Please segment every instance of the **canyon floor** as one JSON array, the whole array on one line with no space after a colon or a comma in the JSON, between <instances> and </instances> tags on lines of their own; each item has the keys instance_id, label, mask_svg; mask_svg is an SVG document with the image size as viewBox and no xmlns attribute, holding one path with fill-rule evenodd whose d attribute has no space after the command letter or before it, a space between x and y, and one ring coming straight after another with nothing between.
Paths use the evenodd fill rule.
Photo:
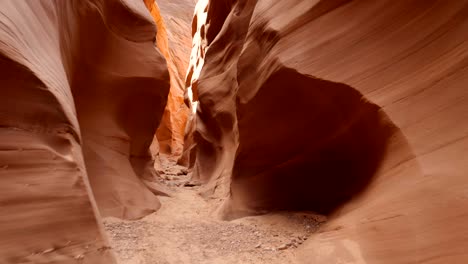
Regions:
<instances>
[{"instance_id":1,"label":"canyon floor","mask_svg":"<svg viewBox=\"0 0 468 264\"><path fill-rule=\"evenodd\" d=\"M112 247L116 253L120 264L133 264L226 263L293 263L295 258L295 252L310 235L317 230L318 226L326 219L311 212L279 212L256 216L246 217L231 221L218 220L214 215L214 211L220 201L216 199L207 200L198 195L200 187L187 184L189 177L182 172L184 168L167 161L163 163L162 181L171 191L171 197L161 197L162 208L155 213L137 221L128 221L115 218L105 218L104 224L110 238Z\"/></svg>"}]
</instances>

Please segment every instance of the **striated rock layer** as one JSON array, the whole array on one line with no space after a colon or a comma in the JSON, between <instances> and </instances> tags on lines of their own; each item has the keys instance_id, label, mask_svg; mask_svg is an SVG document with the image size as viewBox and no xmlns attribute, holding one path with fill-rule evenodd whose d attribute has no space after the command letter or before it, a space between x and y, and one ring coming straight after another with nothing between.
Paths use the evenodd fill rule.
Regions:
<instances>
[{"instance_id":1,"label":"striated rock layer","mask_svg":"<svg viewBox=\"0 0 468 264\"><path fill-rule=\"evenodd\" d=\"M191 40L190 31L191 33L190 23L195 3L195 0L181 0L177 1L159 0L145 0L146 5L150 11L157 25L158 30L157 35L157 45L166 59L170 75L170 91L168 97L167 103L161 123L157 131L157 143L159 143L160 153L169 154L176 157L182 154L183 148L185 126L190 112L189 107L184 104L184 97L185 85L184 81L189 59Z\"/></svg>"},{"instance_id":2,"label":"striated rock layer","mask_svg":"<svg viewBox=\"0 0 468 264\"><path fill-rule=\"evenodd\" d=\"M169 90L169 77L164 57L154 46L155 26L142 0L101 0L87 1L33 0L27 1L5 0L0 2L0 85L2 93L0 107L0 212L0 263L115 263L98 221L100 215L136 218L157 210L160 206L156 197L144 184L141 179L150 177L154 174L152 155L148 150L164 110Z\"/></svg>"},{"instance_id":3,"label":"striated rock layer","mask_svg":"<svg viewBox=\"0 0 468 264\"><path fill-rule=\"evenodd\" d=\"M292 0L275 2L264 0L221 0L198 2L193 23L194 45L187 79L198 105L193 132L196 159L193 170L193 178L207 183L207 193L228 197L221 209L222 216L228 219L269 210L310 210L330 215L330 221L300 249L299 263L464 263L468 257L468 208L467 203L468 125L468 92L466 88L468 59L468 1L391 1L343 0L321 1Z\"/></svg>"},{"instance_id":4,"label":"striated rock layer","mask_svg":"<svg viewBox=\"0 0 468 264\"><path fill-rule=\"evenodd\" d=\"M71 65L78 66L73 73L71 87L74 94L78 117L83 137L84 155L89 177L98 206L103 216L114 216L131 219L139 218L157 210L160 205L156 197L144 184L141 179L151 180L155 173L153 166L153 158L149 150L165 106L169 89L169 77L164 57L153 46L155 30L152 20L143 3L135 1L127 3L135 5L136 10L122 9L113 31L107 31L104 23L99 22L98 12L88 12L82 15L81 33L76 35L79 39L71 43L79 43L73 53L78 55ZM133 27L125 27L131 22L140 21L140 31ZM112 0L108 5L112 7Z\"/></svg>"}]
</instances>

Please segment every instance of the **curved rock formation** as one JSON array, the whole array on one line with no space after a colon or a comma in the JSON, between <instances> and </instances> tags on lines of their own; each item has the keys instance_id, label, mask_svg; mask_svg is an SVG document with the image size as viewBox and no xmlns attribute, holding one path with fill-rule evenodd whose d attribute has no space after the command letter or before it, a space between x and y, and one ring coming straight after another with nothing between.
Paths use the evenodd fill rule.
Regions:
<instances>
[{"instance_id":1,"label":"curved rock formation","mask_svg":"<svg viewBox=\"0 0 468 264\"><path fill-rule=\"evenodd\" d=\"M157 45L166 59L170 75L170 90L167 103L161 123L157 131L157 141L159 145L161 153L168 154L176 157L182 154L183 148L185 126L190 112L188 107L184 104L184 97L185 85L184 81L189 59L191 38L190 22L195 2L194 0L181 0L177 1L159 0L145 0L146 5L150 11L158 27L157 40Z\"/></svg>"},{"instance_id":2,"label":"curved rock formation","mask_svg":"<svg viewBox=\"0 0 468 264\"><path fill-rule=\"evenodd\" d=\"M138 10L124 9L119 13L113 11L109 18L119 14L119 19L115 18L115 25L104 25L97 11L81 14L79 33L72 43L79 43L72 53L76 56L71 64L75 69L71 76L71 86L74 96L83 140L85 160L92 188L101 213L105 216L114 216L132 219L141 217L158 209L159 202L152 192L144 186L140 178L151 179L154 174L153 161L149 148L166 103L169 86L169 77L164 57L153 48L153 41L155 33L151 18L142 3L129 2L137 6ZM141 16L142 30L124 27L136 19L135 15ZM106 29L112 26L120 30L124 29L129 32L121 32L121 36ZM102 2L112 7L112 2ZM96 39L101 39L98 46Z\"/></svg>"},{"instance_id":3,"label":"curved rock formation","mask_svg":"<svg viewBox=\"0 0 468 264\"><path fill-rule=\"evenodd\" d=\"M204 63L205 50L207 46L204 41L206 32L205 29L207 16L208 0L199 0L196 5L192 22L192 48L190 56L190 62L188 67L185 82L186 89L184 95L184 101L190 108L192 112L187 122L184 139L184 146L182 155L177 162L182 165L187 166L191 169L193 168L195 164L197 148L195 139L194 139L196 128L196 115L193 115L197 111L198 101L198 93L197 88L199 75Z\"/></svg>"},{"instance_id":4,"label":"curved rock formation","mask_svg":"<svg viewBox=\"0 0 468 264\"><path fill-rule=\"evenodd\" d=\"M182 155L178 158L177 164L184 166L191 170L194 166L196 158L196 153L197 149L196 144L194 137L194 133L196 128L196 115L192 114L191 114L187 122L186 127L184 139L184 147Z\"/></svg>"},{"instance_id":5,"label":"curved rock formation","mask_svg":"<svg viewBox=\"0 0 468 264\"><path fill-rule=\"evenodd\" d=\"M169 77L164 57L154 47L155 26L143 2L134 0L54 1L27 1L5 0L0 3L0 66L2 73L0 80L2 95L0 100L0 177L2 192L0 196L0 235L0 263L115 263L101 231L97 206L102 214L130 218L138 218L159 208L159 201L140 180L153 174L152 156L148 150L164 110L169 90Z\"/></svg>"},{"instance_id":6,"label":"curved rock formation","mask_svg":"<svg viewBox=\"0 0 468 264\"><path fill-rule=\"evenodd\" d=\"M372 1L360 0L308 1L224 0L210 2L195 15L194 45L188 77L198 104L194 137L197 147L193 178L209 183L207 188L212 192L228 185L229 195L222 209L223 217L232 218L265 210L290 209L312 210L328 214L330 220L320 233L312 236L297 258L300 263L462 263L468 258L464 249L468 244L468 210L466 196L467 135L468 91L465 86L468 63L467 24L468 6L466 1ZM195 74L201 62L204 63L199 75ZM206 17L200 26L200 11Z\"/></svg>"}]
</instances>

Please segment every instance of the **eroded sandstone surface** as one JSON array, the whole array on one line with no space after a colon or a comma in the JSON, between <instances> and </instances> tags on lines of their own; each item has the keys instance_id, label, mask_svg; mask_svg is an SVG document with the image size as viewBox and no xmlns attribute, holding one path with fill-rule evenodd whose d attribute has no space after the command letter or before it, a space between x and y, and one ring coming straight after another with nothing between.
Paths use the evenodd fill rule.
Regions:
<instances>
[{"instance_id":1,"label":"eroded sandstone surface","mask_svg":"<svg viewBox=\"0 0 468 264\"><path fill-rule=\"evenodd\" d=\"M166 106L161 123L157 131L156 137L160 152L172 156L177 157L181 155L183 150L185 128L190 111L190 105L186 105L184 101L185 81L186 70L188 65L191 44L190 25L196 0L182 0L176 1L162 0L158 1L150 0L145 0L145 3L150 11L158 27L157 40L157 45L166 59L168 68L170 75L170 89Z\"/></svg>"},{"instance_id":2,"label":"eroded sandstone surface","mask_svg":"<svg viewBox=\"0 0 468 264\"><path fill-rule=\"evenodd\" d=\"M0 263L117 263L209 263L466 263L468 240L468 139L468 43L468 1L287 0L283 1L251 0L95 0L71 1L49 0L1 0L0 5L0 165ZM103 216L111 239L109 244L100 222Z\"/></svg>"},{"instance_id":3,"label":"eroded sandstone surface","mask_svg":"<svg viewBox=\"0 0 468 264\"><path fill-rule=\"evenodd\" d=\"M160 204L156 197L141 180L154 174L153 161L149 148L165 107L169 90L169 76L165 58L155 46L156 27L143 1L127 0L67 1L25 1L8 0L0 2L0 65L1 69L0 138L0 177L2 192L0 196L0 263L115 263L110 248L100 228L100 217L109 215L126 218L139 218L158 209Z\"/></svg>"},{"instance_id":4,"label":"eroded sandstone surface","mask_svg":"<svg viewBox=\"0 0 468 264\"><path fill-rule=\"evenodd\" d=\"M193 170L193 177L208 184L205 194L227 198L220 212L222 217L230 219L264 210L290 209L311 210L330 215L330 222L299 251L298 263L463 263L468 257L465 251L468 239L466 190L468 186L466 148L468 103L466 86L467 48L467 1L308 1L224 0L199 3L194 20L196 55L190 59L189 76L194 100L198 101L194 137L196 145L196 159Z\"/></svg>"}]
</instances>

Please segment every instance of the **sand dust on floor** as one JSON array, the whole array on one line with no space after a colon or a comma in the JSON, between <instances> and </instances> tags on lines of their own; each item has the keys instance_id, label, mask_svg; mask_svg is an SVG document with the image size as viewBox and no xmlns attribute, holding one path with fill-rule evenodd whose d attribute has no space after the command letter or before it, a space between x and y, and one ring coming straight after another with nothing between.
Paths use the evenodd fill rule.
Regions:
<instances>
[{"instance_id":1,"label":"sand dust on floor","mask_svg":"<svg viewBox=\"0 0 468 264\"><path fill-rule=\"evenodd\" d=\"M190 264L194 263L209 264L230 263L234 264L245 263L294 263L295 251L308 238L311 233L315 232L320 224L325 221L324 217L309 212L281 212L243 218L231 221L222 221L214 218L213 213L216 201L207 201L198 195L198 187L181 184L188 176L182 173L172 173L175 165L168 164L164 171L170 175L163 175L172 191L172 197L160 197L162 206L159 211L142 219L134 221L128 221L115 218L104 218L104 225L109 235L112 247L119 260L119 264Z\"/></svg>"}]
</instances>

